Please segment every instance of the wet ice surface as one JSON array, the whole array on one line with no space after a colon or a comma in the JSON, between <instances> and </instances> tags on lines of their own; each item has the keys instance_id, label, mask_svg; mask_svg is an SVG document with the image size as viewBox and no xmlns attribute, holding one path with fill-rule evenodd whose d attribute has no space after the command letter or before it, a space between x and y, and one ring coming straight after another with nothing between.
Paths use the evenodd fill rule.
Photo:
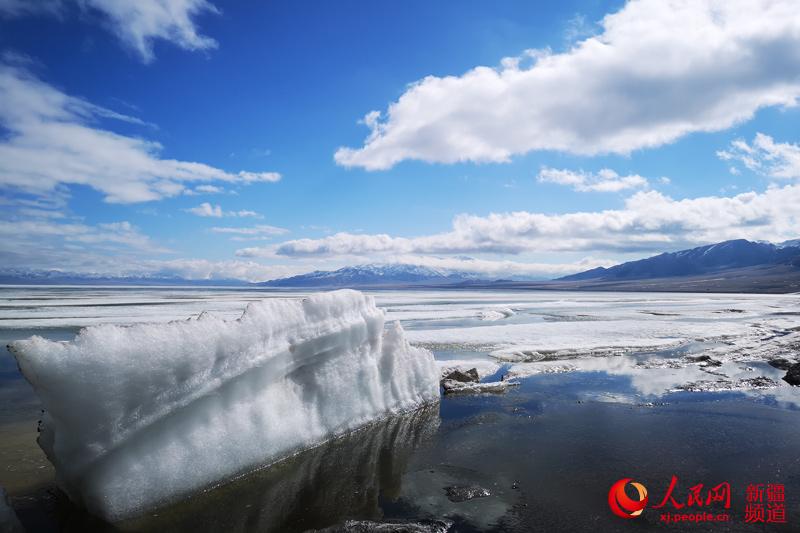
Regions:
<instances>
[{"instance_id":1,"label":"wet ice surface","mask_svg":"<svg viewBox=\"0 0 800 533\"><path fill-rule=\"evenodd\" d=\"M796 456L800 437L800 391L781 380L786 371L767 364L770 359L800 359L800 296L533 292L389 291L374 293L388 320L400 320L413 342L433 349L441 370L477 368L482 382L514 381L520 384L501 393L445 395L438 413L378 427L300 455L283 465L128 524L127 529L189 531L209 528L245 531L300 531L357 521L449 519L456 531L507 530L585 531L630 529L609 513L605 501L608 487L620 477L634 477L660 497L673 474L687 484L730 482L735 491L729 530L753 530L742 519L746 483L785 483L789 524L800 522L800 465ZM269 297L301 297L299 293L229 289L0 289L0 335L2 343L36 334L65 341L81 327L98 323L130 323L182 319L205 310L227 318L237 318L248 301ZM39 404L5 352L0 359L0 484L6 487L23 521L45 530L106 528L66 504L52 489L52 472L33 443ZM446 487L482 487L491 495L459 502L449 500ZM656 513L644 512L636 527L659 526Z\"/></svg>"}]
</instances>

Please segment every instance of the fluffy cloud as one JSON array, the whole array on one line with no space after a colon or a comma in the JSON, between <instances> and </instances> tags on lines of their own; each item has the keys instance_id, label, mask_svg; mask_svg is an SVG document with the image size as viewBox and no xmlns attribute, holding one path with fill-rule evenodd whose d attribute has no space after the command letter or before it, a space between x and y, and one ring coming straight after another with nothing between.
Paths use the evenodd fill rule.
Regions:
<instances>
[{"instance_id":1,"label":"fluffy cloud","mask_svg":"<svg viewBox=\"0 0 800 533\"><path fill-rule=\"evenodd\" d=\"M83 9L99 13L104 17L109 27L124 44L138 54L146 64L154 59L153 47L155 40L164 40L190 51L212 49L217 47L217 43L214 39L200 34L193 19L204 13L219 13L214 5L205 0L72 0ZM0 15L17 16L36 14L45 14L58 15L63 14L67 0L0 0Z\"/></svg>"},{"instance_id":2,"label":"fluffy cloud","mask_svg":"<svg viewBox=\"0 0 800 533\"><path fill-rule=\"evenodd\" d=\"M542 167L537 178L540 183L553 183L568 186L579 192L617 192L629 189L648 187L648 180L639 175L632 175L622 176L610 169L602 169L595 174L582 171L575 171Z\"/></svg>"},{"instance_id":3,"label":"fluffy cloud","mask_svg":"<svg viewBox=\"0 0 800 533\"><path fill-rule=\"evenodd\" d=\"M274 246L244 248L237 251L240 257L320 257L419 254L447 255L464 254L517 254L574 251L597 251L623 253L657 252L736 238L777 241L797 238L800 231L800 186L771 187L762 193L748 192L729 197L713 196L676 200L656 191L641 191L628 198L623 209L559 214L520 212L492 214L487 216L461 215L455 217L451 231L420 237L398 237L385 234L361 234L339 233L319 239L300 239L287 241Z\"/></svg>"},{"instance_id":4,"label":"fluffy cloud","mask_svg":"<svg viewBox=\"0 0 800 533\"><path fill-rule=\"evenodd\" d=\"M195 207L186 209L185 211L203 217L213 217L217 218L226 217L242 217L263 218L262 215L250 210L228 211L224 211L220 205L213 205L207 202L205 202Z\"/></svg>"},{"instance_id":5,"label":"fluffy cloud","mask_svg":"<svg viewBox=\"0 0 800 533\"><path fill-rule=\"evenodd\" d=\"M231 173L202 163L160 158L161 144L138 137L121 135L99 127L97 123L102 120L118 120L136 124L143 123L138 119L120 114L66 94L36 78L23 67L0 62L0 127L5 130L0 143L0 186L40 194L52 192L60 184L80 184L87 185L103 193L107 202L126 203L150 201L184 193L188 184L218 182L242 184L278 181L281 175L273 172L245 172Z\"/></svg>"},{"instance_id":6,"label":"fluffy cloud","mask_svg":"<svg viewBox=\"0 0 800 533\"><path fill-rule=\"evenodd\" d=\"M224 214L220 205L212 206L209 202L205 202L197 206L192 208L186 209L187 212L203 217L212 217L221 218Z\"/></svg>"},{"instance_id":7,"label":"fluffy cloud","mask_svg":"<svg viewBox=\"0 0 800 533\"><path fill-rule=\"evenodd\" d=\"M774 178L795 179L800 177L800 145L796 144L775 142L772 137L761 133L757 133L751 145L741 139L733 141L728 150L719 151L717 155L724 161L736 161L753 171ZM731 172L735 174L739 172L736 167L731 167Z\"/></svg>"},{"instance_id":8,"label":"fluffy cloud","mask_svg":"<svg viewBox=\"0 0 800 533\"><path fill-rule=\"evenodd\" d=\"M514 155L536 150L556 150L579 154L620 153L662 145L692 132L721 130L748 119L762 107L795 105L800 92L800 15L795 0L632 0L600 22L600 33L577 43L563 54L533 49L517 58L505 58L497 68L479 66L460 76L429 76L411 85L385 112L372 111L362 121L371 130L362 148L339 148L334 159L341 165L375 170L386 169L405 159L450 163L461 161L504 162Z\"/></svg>"}]
</instances>

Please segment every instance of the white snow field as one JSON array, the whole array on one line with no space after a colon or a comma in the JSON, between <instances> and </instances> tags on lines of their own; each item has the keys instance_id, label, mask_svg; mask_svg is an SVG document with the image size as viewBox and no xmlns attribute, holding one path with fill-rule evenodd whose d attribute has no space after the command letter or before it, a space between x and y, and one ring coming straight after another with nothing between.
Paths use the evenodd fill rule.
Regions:
<instances>
[{"instance_id":1,"label":"white snow field","mask_svg":"<svg viewBox=\"0 0 800 533\"><path fill-rule=\"evenodd\" d=\"M398 322L385 329L385 312L376 307L372 296L345 290L319 294L303 299L272 298L249 303L239 319L227 320L205 313L189 320L122 326L102 323L83 329L72 342L54 342L39 336L10 344L22 371L38 394L46 411L39 443L55 466L60 487L92 512L111 521L129 517L269 463L392 414L409 411L439 400L439 370L430 351L410 346Z\"/></svg>"}]
</instances>

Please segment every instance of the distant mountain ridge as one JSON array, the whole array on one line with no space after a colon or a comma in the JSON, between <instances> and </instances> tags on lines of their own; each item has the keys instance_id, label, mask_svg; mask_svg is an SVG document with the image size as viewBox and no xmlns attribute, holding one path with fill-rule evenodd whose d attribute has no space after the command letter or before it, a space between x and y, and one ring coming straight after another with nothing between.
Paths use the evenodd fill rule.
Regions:
<instances>
[{"instance_id":1,"label":"distant mountain ridge","mask_svg":"<svg viewBox=\"0 0 800 533\"><path fill-rule=\"evenodd\" d=\"M789 241L779 244L749 241L744 239L737 239L675 252L664 253L648 258L624 263L608 268L600 267L560 278L554 281L615 281L694 276L750 267L787 264L800 267L800 240Z\"/></svg>"},{"instance_id":2,"label":"distant mountain ridge","mask_svg":"<svg viewBox=\"0 0 800 533\"><path fill-rule=\"evenodd\" d=\"M319 288L384 286L389 285L436 284L454 284L466 281L481 279L479 275L465 272L455 272L423 266L402 264L367 264L342 268L332 271L315 271L305 274L262 282L257 285L271 287L297 288L312 287Z\"/></svg>"},{"instance_id":3,"label":"distant mountain ridge","mask_svg":"<svg viewBox=\"0 0 800 533\"><path fill-rule=\"evenodd\" d=\"M474 272L449 270L409 264L369 264L346 267L331 271L319 271L257 283L234 279L191 279L160 273L137 276L124 276L44 270L0 269L0 284L15 285L197 286L254 286L278 288L321 289L346 288L410 288L414 287L567 290L613 290L646 291L660 290L684 292L710 291L717 292L800 292L800 238L776 244L737 239L675 252L664 253L648 258L624 263L608 268L600 267L549 281L536 281L512 276L507 279L496 279Z\"/></svg>"}]
</instances>

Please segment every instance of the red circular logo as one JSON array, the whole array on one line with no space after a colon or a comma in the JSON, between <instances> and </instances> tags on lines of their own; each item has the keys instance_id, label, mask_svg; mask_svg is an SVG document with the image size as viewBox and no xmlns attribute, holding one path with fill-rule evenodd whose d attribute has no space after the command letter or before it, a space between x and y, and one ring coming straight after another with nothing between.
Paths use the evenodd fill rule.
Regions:
<instances>
[{"instance_id":1,"label":"red circular logo","mask_svg":"<svg viewBox=\"0 0 800 533\"><path fill-rule=\"evenodd\" d=\"M632 478L624 478L613 484L609 492L608 497L609 505L613 513L622 518L628 519L638 517L646 506L648 501L647 490L642 484L632 481ZM628 484L632 485L637 491L639 500L630 498L626 493L625 489Z\"/></svg>"}]
</instances>

